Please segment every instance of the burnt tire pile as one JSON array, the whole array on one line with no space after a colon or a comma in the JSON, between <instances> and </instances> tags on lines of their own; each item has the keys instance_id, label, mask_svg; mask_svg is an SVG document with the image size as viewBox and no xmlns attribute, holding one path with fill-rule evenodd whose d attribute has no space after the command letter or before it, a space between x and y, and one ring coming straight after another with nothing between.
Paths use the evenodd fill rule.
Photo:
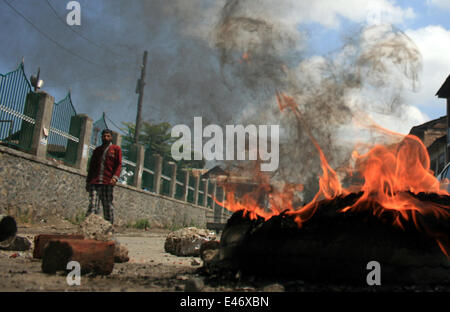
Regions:
<instances>
[{"instance_id":1,"label":"burnt tire pile","mask_svg":"<svg viewBox=\"0 0 450 312\"><path fill-rule=\"evenodd\" d=\"M310 282L367 285L368 263L374 261L380 263L382 283L394 285L420 284L431 285L450 285L450 261L436 242L436 236L442 238L441 242L448 243L450 228L448 219L437 219L433 216L416 216L416 221L422 226L418 229L412 221L404 222L404 229L391 225L396 215L387 211L384 215L374 216L373 211L365 209L357 212L337 212L343 208L354 203L362 195L359 193L320 202L315 214L299 228L293 217L283 213L266 221L261 218L250 220L243 211L236 212L229 220L220 240L220 259L245 275L249 275L274 279L299 279ZM428 194L414 195L421 200L447 205L450 203L450 197Z\"/></svg>"}]
</instances>

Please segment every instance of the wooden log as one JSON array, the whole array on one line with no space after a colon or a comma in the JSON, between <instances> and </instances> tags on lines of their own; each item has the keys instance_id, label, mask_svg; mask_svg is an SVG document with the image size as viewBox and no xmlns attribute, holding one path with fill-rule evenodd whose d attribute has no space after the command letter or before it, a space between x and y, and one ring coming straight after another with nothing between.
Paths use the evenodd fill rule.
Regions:
<instances>
[{"instance_id":1,"label":"wooden log","mask_svg":"<svg viewBox=\"0 0 450 312\"><path fill-rule=\"evenodd\" d=\"M107 275L112 272L114 265L114 257L115 243L112 241L106 241L67 239L60 239L58 240L50 240L44 250L42 260L42 271L45 273L54 273L58 271L65 271L68 263L71 261L76 261L80 264L81 270L81 274L91 273L101 275Z\"/></svg>"},{"instance_id":2,"label":"wooden log","mask_svg":"<svg viewBox=\"0 0 450 312\"><path fill-rule=\"evenodd\" d=\"M41 259L43 254L44 248L45 248L47 243L52 240L67 239L84 239L84 236L80 234L41 234L34 237L34 243L33 258L37 259Z\"/></svg>"}]
</instances>

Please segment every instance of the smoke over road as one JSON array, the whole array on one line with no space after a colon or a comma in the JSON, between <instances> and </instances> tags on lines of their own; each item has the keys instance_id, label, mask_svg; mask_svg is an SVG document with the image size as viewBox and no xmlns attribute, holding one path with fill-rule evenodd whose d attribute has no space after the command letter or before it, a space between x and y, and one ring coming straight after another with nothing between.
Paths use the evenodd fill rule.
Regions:
<instances>
[{"instance_id":1,"label":"smoke over road","mask_svg":"<svg viewBox=\"0 0 450 312\"><path fill-rule=\"evenodd\" d=\"M281 124L280 167L275 176L285 181L302 182L308 189L308 181L315 181L320 170L317 152L293 115L279 110L275 97L278 91L294 98L309 128L324 151L332 166L337 168L348 160L355 141L371 142L389 139L368 129L355 132L355 120L365 123L369 117L384 125L414 125L422 117L419 111L403 101L403 91L418 88L421 65L421 56L415 44L402 32L389 25L368 25L363 23L347 33L339 49L327 55L316 53L309 44L310 35L304 28L309 12L318 8L311 1L189 0L161 0L132 2L121 0L92 2L80 1L83 14L82 23L76 30L105 49L94 46L71 31L56 18L43 0L41 7L18 2L12 3L43 31L49 34L67 48L99 65L89 64L61 50L44 38L5 6L0 14L6 25L0 33L0 38L5 44L1 52L1 65L10 68L24 56L29 73L39 66L48 91L60 99L70 87L77 112L91 114L94 119L104 111L116 121L134 121L136 108L137 96L134 92L143 50L149 50L143 120L191 124L194 116L202 116L205 124ZM61 17L66 14L65 3L49 1Z\"/></svg>"},{"instance_id":2,"label":"smoke over road","mask_svg":"<svg viewBox=\"0 0 450 312\"><path fill-rule=\"evenodd\" d=\"M349 159L355 143L359 141L368 142L385 141L399 138L382 136L372 130L357 128L354 122L367 123L372 118L387 116L398 121L405 120L408 111L414 109L402 101L404 88L416 88L418 84L418 75L421 69L421 56L415 44L402 32L389 25L368 25L354 31L339 50L328 56L305 56L308 49L306 40L300 27L273 16L273 11L279 14L274 4L264 1L259 3L256 11L254 1L231 0L223 8L215 30L215 44L220 54L222 75L225 84L241 84L252 95L255 105L248 107L243 119L251 123L280 123L285 132L282 138L279 177L285 181L305 183L307 189L309 184L316 185L315 180L320 173L320 162L315 148L295 117L279 110L275 100L275 92L281 92L293 97L303 116L304 121L334 167L344 165Z\"/></svg>"}]
</instances>

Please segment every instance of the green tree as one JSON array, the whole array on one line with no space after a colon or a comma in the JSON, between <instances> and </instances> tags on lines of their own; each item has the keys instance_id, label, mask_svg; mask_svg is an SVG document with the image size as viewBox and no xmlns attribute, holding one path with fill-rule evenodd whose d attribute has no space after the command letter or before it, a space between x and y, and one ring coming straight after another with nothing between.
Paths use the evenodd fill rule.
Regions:
<instances>
[{"instance_id":1,"label":"green tree","mask_svg":"<svg viewBox=\"0 0 450 312\"><path fill-rule=\"evenodd\" d=\"M179 138L173 138L171 135L171 130L172 126L168 122L164 122L157 124L152 124L143 120L141 128L141 133L139 134L138 143L144 146L147 151L160 155L167 160L176 162L179 168L203 168L205 164L204 160L185 160L175 161L171 155L171 145ZM123 129L127 134L123 138L123 142L122 146L124 155L129 159L134 159L135 157L133 152L134 150L133 146L134 142L135 124L128 122L122 122L127 127Z\"/></svg>"}]
</instances>

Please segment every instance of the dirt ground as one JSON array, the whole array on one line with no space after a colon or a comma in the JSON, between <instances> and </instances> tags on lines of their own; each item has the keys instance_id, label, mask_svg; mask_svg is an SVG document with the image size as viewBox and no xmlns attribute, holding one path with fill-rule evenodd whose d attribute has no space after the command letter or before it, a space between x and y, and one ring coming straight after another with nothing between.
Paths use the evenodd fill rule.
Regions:
<instances>
[{"instance_id":1,"label":"dirt ground","mask_svg":"<svg viewBox=\"0 0 450 312\"><path fill-rule=\"evenodd\" d=\"M109 276L81 276L81 286L69 286L66 281L66 274L62 272L55 274L44 274L41 269L41 260L31 258L34 245L27 252L6 251L0 250L0 292L46 292L50 291L89 292L185 292L187 283L201 279L205 284L201 291L208 292L286 292L419 292L450 292L450 285L433 285L423 286L413 285L391 286L376 288L367 286L363 287L357 287L341 285L331 285L309 284L302 281L273 281L246 279L226 283L216 279L207 280L198 272L203 264L199 257L177 257L164 251L165 238L170 231L161 229L140 230L127 228L115 228L115 239L121 244L128 248L130 261L126 263L115 263L113 271ZM66 221L55 219L39 224L18 224L18 236L25 236L33 242L35 235L40 234L75 233L78 227Z\"/></svg>"},{"instance_id":2,"label":"dirt ground","mask_svg":"<svg viewBox=\"0 0 450 312\"><path fill-rule=\"evenodd\" d=\"M0 292L11 291L97 291L103 292L116 291L153 291L157 292L166 291L183 291L187 280L194 278L198 276L195 272L200 266L202 262L199 257L177 257L164 251L165 238L169 231L160 229L148 230L150 231L122 228L116 228L115 238L123 245L128 248L130 261L126 263L115 263L113 272L107 276L81 276L81 286L67 286L65 273L49 274L42 273L40 260L32 258L33 245L29 251L21 252L0 250ZM66 221L55 221L38 224L18 224L18 236L24 236L33 241L36 234L74 233L77 227Z\"/></svg>"}]
</instances>

